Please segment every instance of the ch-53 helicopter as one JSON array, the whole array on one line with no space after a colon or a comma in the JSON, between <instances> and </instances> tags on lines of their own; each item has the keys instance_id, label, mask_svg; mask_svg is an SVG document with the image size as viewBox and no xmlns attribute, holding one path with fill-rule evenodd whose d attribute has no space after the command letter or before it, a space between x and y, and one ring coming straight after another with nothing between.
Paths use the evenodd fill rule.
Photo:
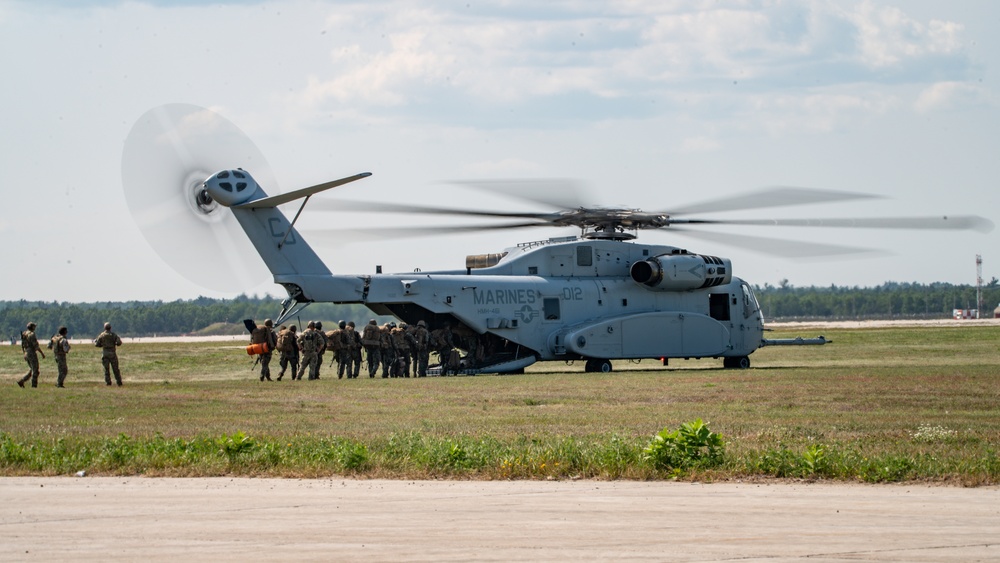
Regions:
<instances>
[{"instance_id":1,"label":"ch-53 helicopter","mask_svg":"<svg viewBox=\"0 0 1000 563\"><path fill-rule=\"evenodd\" d=\"M702 213L865 198L865 194L777 187L742 196L660 212L573 205L547 212L500 212L398 204L352 204L357 208L399 213L460 215L513 221L508 223L454 228L452 232L546 226L577 227L581 234L519 244L493 253L467 256L463 269L401 273L333 274L294 226L312 195L371 176L368 172L277 195L267 195L263 186L274 183L262 154L235 125L208 109L186 104L170 104L150 110L137 121L125 143L122 172L127 200L147 240L182 274L200 283L205 271L191 272L181 222L214 233L215 240L238 245L227 225L236 222L287 296L275 321L279 325L313 302L365 305L377 315L390 315L413 326L422 320L431 329L448 326L467 355L454 370L461 373L516 373L535 362L548 360L585 361L585 371L610 372L613 360L721 358L725 368L749 368L751 353L766 345L827 344L826 338L766 339L763 315L749 283L735 276L730 259L694 253L680 247L636 242L639 230L684 230L701 225L725 224L889 228L925 228L990 231L994 224L978 216L903 218L722 220L685 218ZM238 277L241 259L226 264L226 258L246 254L242 249L220 253L215 269L223 276ZM291 221L277 207L300 200L299 207ZM838 249L810 242L805 251ZM200 238L190 240L191 245L205 244Z\"/></svg>"}]
</instances>

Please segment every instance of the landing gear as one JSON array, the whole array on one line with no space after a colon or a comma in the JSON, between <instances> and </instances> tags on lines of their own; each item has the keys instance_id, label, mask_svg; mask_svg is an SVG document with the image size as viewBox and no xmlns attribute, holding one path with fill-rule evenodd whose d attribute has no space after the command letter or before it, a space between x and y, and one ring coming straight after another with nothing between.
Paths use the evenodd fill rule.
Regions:
<instances>
[{"instance_id":1,"label":"landing gear","mask_svg":"<svg viewBox=\"0 0 1000 563\"><path fill-rule=\"evenodd\" d=\"M746 356L741 356L739 357L724 357L723 362L724 368L731 369L748 369L750 366L750 359Z\"/></svg>"},{"instance_id":2,"label":"landing gear","mask_svg":"<svg viewBox=\"0 0 1000 563\"><path fill-rule=\"evenodd\" d=\"M602 359L587 359L585 366L585 372L590 372L611 373L613 368L610 360Z\"/></svg>"}]
</instances>

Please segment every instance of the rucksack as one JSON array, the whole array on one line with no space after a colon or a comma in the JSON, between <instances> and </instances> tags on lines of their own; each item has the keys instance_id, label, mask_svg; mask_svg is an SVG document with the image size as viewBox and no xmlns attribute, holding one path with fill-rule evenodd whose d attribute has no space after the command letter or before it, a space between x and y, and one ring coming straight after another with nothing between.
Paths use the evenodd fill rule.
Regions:
<instances>
[{"instance_id":1,"label":"rucksack","mask_svg":"<svg viewBox=\"0 0 1000 563\"><path fill-rule=\"evenodd\" d=\"M257 325L251 332L251 343L256 344L267 343L267 336L268 328L262 325Z\"/></svg>"}]
</instances>

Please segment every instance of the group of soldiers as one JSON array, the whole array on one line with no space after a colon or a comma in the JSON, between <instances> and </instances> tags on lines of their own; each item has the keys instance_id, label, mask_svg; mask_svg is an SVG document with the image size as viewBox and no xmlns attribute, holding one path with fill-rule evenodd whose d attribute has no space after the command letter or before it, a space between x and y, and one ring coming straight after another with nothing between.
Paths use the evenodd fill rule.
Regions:
<instances>
[{"instance_id":1,"label":"group of soldiers","mask_svg":"<svg viewBox=\"0 0 1000 563\"><path fill-rule=\"evenodd\" d=\"M117 347L123 345L120 337L112 331L110 323L105 323L103 332L94 339L95 346L102 348L102 362L106 385L110 386L112 372L118 387L123 385L117 354ZM35 330L37 326L35 322L29 322L21 335L21 345L25 360L28 365L28 372L21 378L17 380L18 386L24 388L26 382L31 381L31 387L37 387L40 374L38 355L45 359L45 354L40 345ZM55 334L50 339L47 346L53 353L57 367L57 378L56 387L65 387L65 383L68 373L67 357L71 348L67 327L61 325Z\"/></svg>"},{"instance_id":2,"label":"group of soldiers","mask_svg":"<svg viewBox=\"0 0 1000 563\"><path fill-rule=\"evenodd\" d=\"M353 321L339 321L335 329L324 332L321 321L310 321L305 330L299 332L296 325L280 326L275 332L272 320L268 319L251 331L252 342L268 342L267 351L259 355L260 381L271 380L270 363L274 352L278 352L280 370L275 380L281 381L289 367L292 380L301 380L307 372L309 380L319 379L325 353L331 352L331 368L336 362L338 378L358 379L364 362L362 350L367 357L367 373L371 379L380 373L382 378L426 377L431 351L438 354L442 366L447 370L456 354L451 331L448 325L432 332L428 330L426 322L421 320L414 325L391 322L380 325L374 318L359 331Z\"/></svg>"}]
</instances>

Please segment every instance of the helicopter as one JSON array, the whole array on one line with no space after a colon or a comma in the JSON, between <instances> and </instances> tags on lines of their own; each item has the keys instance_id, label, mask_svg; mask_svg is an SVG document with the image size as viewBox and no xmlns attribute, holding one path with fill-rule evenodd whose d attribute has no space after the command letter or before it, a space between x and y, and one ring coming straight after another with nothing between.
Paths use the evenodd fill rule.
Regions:
<instances>
[{"instance_id":1,"label":"helicopter","mask_svg":"<svg viewBox=\"0 0 1000 563\"><path fill-rule=\"evenodd\" d=\"M717 220L686 217L702 213L865 198L865 194L784 187L654 213L625 207L562 206L546 212L504 212L404 204L325 201L334 208L501 219L507 223L440 228L441 233L545 226L578 228L580 234L519 243L494 252L467 256L463 269L396 273L334 274L294 226L313 195L369 177L368 171L272 196L264 188L274 182L262 154L235 125L211 110L188 104L170 104L148 111L135 123L124 145L122 172L127 202L150 245L184 275L199 282L205 274L221 275L227 287L240 276L242 257L255 252L287 295L274 324L285 322L311 303L362 304L375 314L391 316L413 326L422 321L431 330L447 326L463 356L453 373L518 373L538 361L583 361L586 372L611 372L616 361L715 358L726 368L749 369L751 354L763 346L827 344L827 338L765 339L764 316L750 284L734 274L731 259L692 252L682 247L638 242L639 231L689 230L706 224L950 229L989 232L994 224L979 216L918 217L914 218ZM212 264L187 271L191 247L202 244L203 229L228 246L249 242L253 249L231 248L213 255ZM299 206L291 221L278 207L295 203ZM445 372L449 366L437 365L428 374Z\"/></svg>"}]
</instances>

